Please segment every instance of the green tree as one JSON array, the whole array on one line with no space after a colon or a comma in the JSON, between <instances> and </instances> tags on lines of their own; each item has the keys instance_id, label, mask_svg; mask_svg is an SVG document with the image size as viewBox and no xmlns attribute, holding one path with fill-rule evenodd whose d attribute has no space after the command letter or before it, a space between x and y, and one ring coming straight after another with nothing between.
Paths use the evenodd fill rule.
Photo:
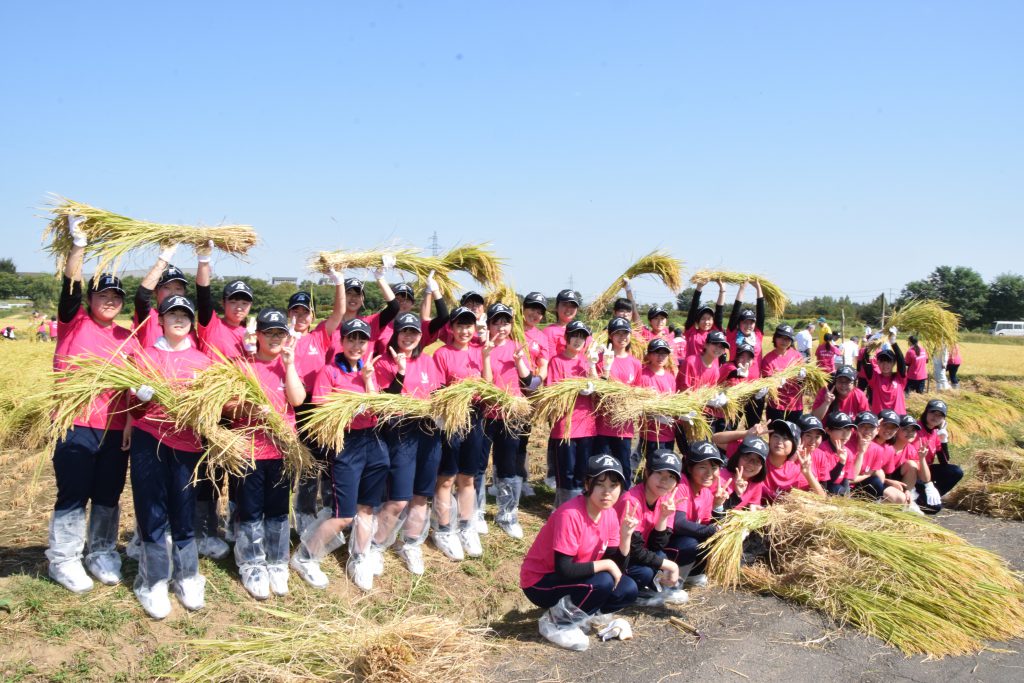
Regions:
<instances>
[{"instance_id":1,"label":"green tree","mask_svg":"<svg viewBox=\"0 0 1024 683\"><path fill-rule=\"evenodd\" d=\"M686 288L677 295L675 305L676 309L684 313L688 313L695 288L691 286Z\"/></svg>"},{"instance_id":2,"label":"green tree","mask_svg":"<svg viewBox=\"0 0 1024 683\"><path fill-rule=\"evenodd\" d=\"M945 302L956 313L960 315L966 328L974 329L984 325L988 295L988 288L980 274L972 268L959 266L938 266L926 280L916 281L906 284L896 305L904 303L912 298L932 298Z\"/></svg>"},{"instance_id":3,"label":"green tree","mask_svg":"<svg viewBox=\"0 0 1024 683\"><path fill-rule=\"evenodd\" d=\"M989 286L986 310L986 324L999 320L1024 320L1024 276L1009 273L1005 273L996 277Z\"/></svg>"},{"instance_id":4,"label":"green tree","mask_svg":"<svg viewBox=\"0 0 1024 683\"><path fill-rule=\"evenodd\" d=\"M29 297L37 309L55 309L58 301L61 281L54 277L46 275L36 275L23 277L23 287L24 295Z\"/></svg>"},{"instance_id":5,"label":"green tree","mask_svg":"<svg viewBox=\"0 0 1024 683\"><path fill-rule=\"evenodd\" d=\"M12 258L0 258L0 273L4 273L15 274L17 271L15 263Z\"/></svg>"}]
</instances>

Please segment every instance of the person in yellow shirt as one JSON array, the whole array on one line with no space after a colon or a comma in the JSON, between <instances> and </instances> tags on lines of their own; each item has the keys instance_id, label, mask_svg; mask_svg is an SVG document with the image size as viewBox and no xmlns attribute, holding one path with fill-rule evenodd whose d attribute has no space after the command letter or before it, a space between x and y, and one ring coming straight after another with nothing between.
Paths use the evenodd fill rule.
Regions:
<instances>
[{"instance_id":1,"label":"person in yellow shirt","mask_svg":"<svg viewBox=\"0 0 1024 683\"><path fill-rule=\"evenodd\" d=\"M822 316L817 319L818 340L819 344L825 343L825 335L833 333L825 318Z\"/></svg>"}]
</instances>

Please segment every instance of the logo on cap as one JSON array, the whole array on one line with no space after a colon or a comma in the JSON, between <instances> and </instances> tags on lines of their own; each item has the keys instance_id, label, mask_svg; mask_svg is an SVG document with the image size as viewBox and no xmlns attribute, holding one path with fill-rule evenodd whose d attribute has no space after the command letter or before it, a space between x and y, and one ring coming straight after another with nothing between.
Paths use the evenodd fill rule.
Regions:
<instances>
[{"instance_id":1,"label":"logo on cap","mask_svg":"<svg viewBox=\"0 0 1024 683\"><path fill-rule=\"evenodd\" d=\"M596 458L595 464L602 468L606 467L610 467L614 468L618 466L618 462L613 458L609 455L601 455Z\"/></svg>"}]
</instances>

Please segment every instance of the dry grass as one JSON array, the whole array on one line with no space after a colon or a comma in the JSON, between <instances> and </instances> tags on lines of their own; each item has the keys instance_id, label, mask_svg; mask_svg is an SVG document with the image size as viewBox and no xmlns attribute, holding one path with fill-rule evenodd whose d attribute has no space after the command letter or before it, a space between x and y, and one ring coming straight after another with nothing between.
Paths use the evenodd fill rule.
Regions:
<instances>
[{"instance_id":1,"label":"dry grass","mask_svg":"<svg viewBox=\"0 0 1024 683\"><path fill-rule=\"evenodd\" d=\"M975 451L973 455L975 462L974 477L954 488L946 497L947 504L955 508L1006 519L1024 521L1024 450L1017 448L991 448Z\"/></svg>"},{"instance_id":2,"label":"dry grass","mask_svg":"<svg viewBox=\"0 0 1024 683\"><path fill-rule=\"evenodd\" d=\"M714 281L720 280L728 284L740 285L746 282L760 281L764 296L766 309L769 316L781 319L789 299L780 288L772 282L757 274L726 271L700 270L691 277L691 284L701 285Z\"/></svg>"},{"instance_id":3,"label":"dry grass","mask_svg":"<svg viewBox=\"0 0 1024 683\"><path fill-rule=\"evenodd\" d=\"M380 393L372 394L343 391L337 391L327 396L325 400L310 411L298 427L315 441L335 452L342 452L345 433L357 416L365 411L374 414L382 421L431 418L432 408L430 401L400 394Z\"/></svg>"},{"instance_id":4,"label":"dry grass","mask_svg":"<svg viewBox=\"0 0 1024 683\"><path fill-rule=\"evenodd\" d=\"M683 284L682 273L683 263L664 250L655 250L640 258L621 275L614 280L605 290L594 299L588 308L587 315L590 319L595 320L602 317L623 288L623 282L625 278L633 279L640 276L649 275L656 277L675 294L682 290Z\"/></svg>"},{"instance_id":5,"label":"dry grass","mask_svg":"<svg viewBox=\"0 0 1024 683\"><path fill-rule=\"evenodd\" d=\"M459 271L468 273L477 282L486 287L496 287L502 282L504 260L491 250L488 243L481 244L471 244L456 246L444 254L441 259L447 271Z\"/></svg>"},{"instance_id":6,"label":"dry grass","mask_svg":"<svg viewBox=\"0 0 1024 683\"><path fill-rule=\"evenodd\" d=\"M352 269L374 269L381 266L383 257L388 254L395 256L397 269L410 273L419 281L424 281L432 271L444 297L453 298L459 284L450 276L447 266L441 258L421 255L419 248L381 247L376 249L359 251L342 250L329 252L321 251L308 263L309 269L326 275L332 268L339 272Z\"/></svg>"}]
</instances>

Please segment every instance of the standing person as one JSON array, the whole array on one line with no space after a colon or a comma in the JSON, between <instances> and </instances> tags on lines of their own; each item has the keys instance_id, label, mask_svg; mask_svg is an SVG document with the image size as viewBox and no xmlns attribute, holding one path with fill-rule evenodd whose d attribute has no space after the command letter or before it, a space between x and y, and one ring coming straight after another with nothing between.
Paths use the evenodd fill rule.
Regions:
<instances>
[{"instance_id":1,"label":"standing person","mask_svg":"<svg viewBox=\"0 0 1024 683\"><path fill-rule=\"evenodd\" d=\"M385 254L381 265L374 270L374 277L386 304L383 310L367 315L362 315L365 302L365 285L359 278L349 277L344 280L345 298L345 308L342 318L342 323L355 319L361 319L370 326L370 345L366 348L364 361L369 360L373 355L374 346L387 327L398 313L401 305L386 279L386 274L394 265L394 255ZM340 336L332 338L332 347L328 355L336 355L343 352Z\"/></svg>"},{"instance_id":2,"label":"standing person","mask_svg":"<svg viewBox=\"0 0 1024 683\"><path fill-rule=\"evenodd\" d=\"M387 348L394 334L394 320L397 315L413 312L415 305L415 295L413 287L404 281L388 286L394 297L395 305L389 307L393 313L390 320L382 311L380 318L381 327L373 349L374 354L383 358L388 356ZM388 298L385 293L385 301Z\"/></svg>"},{"instance_id":3,"label":"standing person","mask_svg":"<svg viewBox=\"0 0 1024 683\"><path fill-rule=\"evenodd\" d=\"M823 336L822 341L815 351L815 358L819 367L830 374L834 373L836 368L836 357L842 357L841 348L834 343L834 338L830 332Z\"/></svg>"},{"instance_id":4,"label":"standing person","mask_svg":"<svg viewBox=\"0 0 1024 683\"><path fill-rule=\"evenodd\" d=\"M813 344L813 333L815 329L815 324L809 324L795 336L794 341L796 350L805 358L810 358Z\"/></svg>"},{"instance_id":5,"label":"standing person","mask_svg":"<svg viewBox=\"0 0 1024 683\"><path fill-rule=\"evenodd\" d=\"M645 341L649 341L656 338L665 340L669 344L673 338L673 334L668 324L669 317L667 311L660 306L654 305L649 308L647 313L648 321L648 326L641 327L641 333Z\"/></svg>"},{"instance_id":6,"label":"standing person","mask_svg":"<svg viewBox=\"0 0 1024 683\"><path fill-rule=\"evenodd\" d=\"M841 366L835 372L834 387L825 386L818 392L812 405L812 414L819 419L824 419L833 412L844 412L851 416L869 410L869 401L864 392L856 386L857 371L852 366Z\"/></svg>"},{"instance_id":7,"label":"standing person","mask_svg":"<svg viewBox=\"0 0 1024 683\"><path fill-rule=\"evenodd\" d=\"M470 427L465 435L446 435L442 440L442 453L434 495L434 510L436 525L431 534L434 544L450 559L460 561L467 557L480 557L483 551L476 525L477 497L474 483L484 456L484 440L483 417L479 408L475 406L472 411ZM477 316L469 308L461 306L451 312L449 319L451 340L433 354L442 383L447 386L469 378L482 378L483 367L480 343L472 342L476 332ZM457 520L452 519L453 485L457 491ZM457 524L455 531L451 527L456 520Z\"/></svg>"},{"instance_id":8,"label":"standing person","mask_svg":"<svg viewBox=\"0 0 1024 683\"><path fill-rule=\"evenodd\" d=\"M546 377L550 354L547 337L540 325L544 320L547 310L547 299L542 293L534 291L527 294L523 301L524 334L527 342L528 355L531 371L543 382ZM534 491L528 480L527 462L528 444L532 425L528 424L520 442L517 458L517 475L523 479L522 495L529 497L534 495ZM554 463L553 458L549 458L547 476L554 480Z\"/></svg>"},{"instance_id":9,"label":"standing person","mask_svg":"<svg viewBox=\"0 0 1024 683\"><path fill-rule=\"evenodd\" d=\"M142 543L134 592L146 613L156 619L164 619L172 611L168 595L169 584L182 606L191 611L201 609L205 603L205 579L199 572L199 557L194 530L195 492L193 477L203 450L201 438L189 429L175 429L162 406L153 401L153 387L139 386L134 393L140 407L134 411L130 451L132 490L137 528ZM164 296L159 306L157 320L163 333L151 345L136 353L132 360L144 367L156 369L170 383L186 383L213 362L191 341L196 309L190 300L180 295ZM169 532L171 536L170 554L164 536Z\"/></svg>"},{"instance_id":10,"label":"standing person","mask_svg":"<svg viewBox=\"0 0 1024 683\"><path fill-rule=\"evenodd\" d=\"M723 319L725 290L723 281L718 280L719 293L714 309L706 305L701 306L701 294L705 283L698 284L693 295L684 328L684 336L687 342L686 351L686 356L700 355L703 351L706 337L713 329L721 331Z\"/></svg>"},{"instance_id":11,"label":"standing person","mask_svg":"<svg viewBox=\"0 0 1024 683\"><path fill-rule=\"evenodd\" d=\"M745 343L752 347L755 355L753 367L756 376L760 376L760 363L763 356L763 338L765 322L765 301L762 287L759 280L755 280L754 285L756 292L755 310L741 309L743 295L747 286L748 282L742 283L739 287L734 305L730 315L727 327L727 337L733 357L736 357L739 346Z\"/></svg>"},{"instance_id":12,"label":"standing person","mask_svg":"<svg viewBox=\"0 0 1024 683\"><path fill-rule=\"evenodd\" d=\"M346 431L342 451L330 453L330 464L333 487L332 517L320 520L305 530L301 545L292 556L289 565L309 584L318 588L326 587L329 580L319 567L321 559L345 542L343 532L352 528L346 573L356 586L363 591L371 591L378 561L370 556L374 509L384 502L389 463L387 450L377 430L378 417L368 411L356 416ZM342 349L318 374L313 390L313 402L320 405L335 391L371 394L377 393L374 368L376 357L364 362L372 328L363 319L353 318L342 323L340 334Z\"/></svg>"},{"instance_id":13,"label":"standing person","mask_svg":"<svg viewBox=\"0 0 1024 683\"><path fill-rule=\"evenodd\" d=\"M877 414L884 409L890 409L905 415L905 389L907 382L907 369L903 354L896 340L896 328L890 328L890 347L879 350L875 356L878 366L877 372L868 358L860 364L868 378L868 387L870 391L871 411Z\"/></svg>"},{"instance_id":14,"label":"standing person","mask_svg":"<svg viewBox=\"0 0 1024 683\"><path fill-rule=\"evenodd\" d=\"M133 325L137 330L137 336L142 346L152 345L163 332L158 321L158 308L168 296L187 296L188 282L183 272L170 262L177 250L177 245L172 245L161 250L154 265L142 279L135 293L134 301ZM156 308L151 304L154 292L156 296Z\"/></svg>"},{"instance_id":15,"label":"standing person","mask_svg":"<svg viewBox=\"0 0 1024 683\"><path fill-rule=\"evenodd\" d=\"M832 334L832 330L828 324L826 318L823 316L819 316L817 320L817 336L819 345L826 343L825 337Z\"/></svg>"},{"instance_id":16,"label":"standing person","mask_svg":"<svg viewBox=\"0 0 1024 683\"><path fill-rule=\"evenodd\" d=\"M683 475L675 492L675 517L671 536L665 552L678 566L679 576L684 588L691 586L702 588L708 584L704 571L707 548L702 544L712 537L719 529L715 516L717 509L720 513L728 495L719 478L719 469L726 464L720 450L713 444L707 441L696 441L691 443L683 466Z\"/></svg>"},{"instance_id":17,"label":"standing person","mask_svg":"<svg viewBox=\"0 0 1024 683\"><path fill-rule=\"evenodd\" d=\"M860 337L854 336L844 341L841 345L842 360L841 364L855 368L860 350Z\"/></svg>"},{"instance_id":18,"label":"standing person","mask_svg":"<svg viewBox=\"0 0 1024 683\"><path fill-rule=\"evenodd\" d=\"M234 555L243 587L257 600L267 599L271 593L280 596L288 593L289 532L288 511L290 484L284 468L283 457L274 440L265 429L254 431L251 441L253 460L244 473L231 479L232 499L236 504L234 519L235 531ZM260 385L269 402L269 406L229 405L224 409L232 418L232 428L248 428L259 422L260 411L272 410L278 413L294 431L295 427L294 409L305 401L305 390L296 368L294 354L295 338L290 335L285 312L268 307L259 312L256 322L256 351L252 358L243 362L246 369Z\"/></svg>"},{"instance_id":19,"label":"standing person","mask_svg":"<svg viewBox=\"0 0 1024 683\"><path fill-rule=\"evenodd\" d=\"M72 592L83 593L94 586L86 570L102 583L113 586L121 581L121 559L116 547L118 537L119 501L127 475L128 454L124 442L126 402L122 393L106 392L96 398L55 446L52 462L56 481L56 498L49 528L47 556L49 576ZM66 260L58 304L58 340L53 362L55 372L70 370L73 357L85 355L111 359L113 363L136 348L129 331L114 322L123 307L125 293L117 276L103 274L90 282L83 305L81 272L87 239L81 225L85 218L72 215L67 218L73 244ZM83 568L83 551L87 551Z\"/></svg>"},{"instance_id":20,"label":"standing person","mask_svg":"<svg viewBox=\"0 0 1024 683\"><path fill-rule=\"evenodd\" d=\"M959 381L957 375L962 362L962 358L959 344L955 342L949 350L949 356L946 368L948 375L949 382L953 389L959 389Z\"/></svg>"},{"instance_id":21,"label":"standing person","mask_svg":"<svg viewBox=\"0 0 1024 683\"><path fill-rule=\"evenodd\" d=\"M756 355L754 347L744 341L736 347L733 359L721 366L719 376L719 383L726 388L732 387L745 382L751 382L760 378L760 363L756 362ZM744 423L748 425L758 424L762 420L765 397L755 394L743 405L744 415Z\"/></svg>"},{"instance_id":22,"label":"standing person","mask_svg":"<svg viewBox=\"0 0 1024 683\"><path fill-rule=\"evenodd\" d=\"M773 335L773 349L765 355L762 364L762 374L766 378L802 361L801 354L792 347L795 336L792 326L781 324L776 329ZM798 420L803 411L803 395L799 380L790 380L781 386L775 399L768 402L765 414L769 421L781 419L791 422ZM804 375L801 370L801 380Z\"/></svg>"},{"instance_id":23,"label":"standing person","mask_svg":"<svg viewBox=\"0 0 1024 683\"><path fill-rule=\"evenodd\" d=\"M633 534L640 522L631 506L620 520L614 508L621 495L624 476L617 459L605 454L591 457L587 462L582 492L554 510L538 534L525 557L520 572L520 585L527 598L534 604L547 610L538 622L541 635L561 648L584 651L590 643L585 631L597 613L611 614L633 603L637 599L638 589L633 579L624 574Z\"/></svg>"},{"instance_id":24,"label":"standing person","mask_svg":"<svg viewBox=\"0 0 1024 683\"><path fill-rule=\"evenodd\" d=\"M552 359L560 354L566 346L566 327L575 320L582 300L578 292L571 289L563 289L556 295L556 322L544 328L544 332L547 337L549 354Z\"/></svg>"},{"instance_id":25,"label":"standing person","mask_svg":"<svg viewBox=\"0 0 1024 683\"><path fill-rule=\"evenodd\" d=\"M38 322L38 326L36 328L36 340L41 342L47 340L48 336L48 326L44 318Z\"/></svg>"},{"instance_id":26,"label":"standing person","mask_svg":"<svg viewBox=\"0 0 1024 683\"><path fill-rule=\"evenodd\" d=\"M579 393L570 416L559 418L552 426L549 439L549 447L555 454L557 484L555 499L555 508L579 495L582 488L588 461L593 452L593 442L597 432L595 412L592 396L594 389L590 386ZM597 381L597 346L593 344L588 354L584 350L591 335L590 329L581 321L572 321L566 326L565 333L566 344L562 351L549 362L546 385L552 385L566 378L587 378Z\"/></svg>"},{"instance_id":27,"label":"standing person","mask_svg":"<svg viewBox=\"0 0 1024 683\"><path fill-rule=\"evenodd\" d=\"M918 338L912 335L908 339L910 346L905 354L906 372L906 380L905 393L924 393L928 375L928 355L924 348L920 346Z\"/></svg>"},{"instance_id":28,"label":"standing person","mask_svg":"<svg viewBox=\"0 0 1024 683\"><path fill-rule=\"evenodd\" d=\"M657 338L648 342L644 365L636 381L636 386L648 388L660 394L673 394L676 389L676 380L667 367L671 349L665 340ZM674 421L664 416L659 416L652 420L643 422L637 451L646 461L655 450L671 450L675 436Z\"/></svg>"},{"instance_id":29,"label":"standing person","mask_svg":"<svg viewBox=\"0 0 1024 683\"><path fill-rule=\"evenodd\" d=\"M604 351L600 363L600 375L602 379L619 382L631 386L637 385L643 368L642 363L629 352L632 328L629 321L620 317L612 317L607 326L609 345ZM629 424L613 427L603 413L597 416L595 452L610 454L618 460L622 466L625 478L624 486L627 491L632 482L631 454L635 425Z\"/></svg>"},{"instance_id":30,"label":"standing person","mask_svg":"<svg viewBox=\"0 0 1024 683\"><path fill-rule=\"evenodd\" d=\"M769 425L768 458L767 463L764 496L765 500L772 502L780 495L794 488L806 490L823 497L825 493L815 474L811 453L802 441L802 432L796 424L785 420L774 420Z\"/></svg>"},{"instance_id":31,"label":"standing person","mask_svg":"<svg viewBox=\"0 0 1024 683\"><path fill-rule=\"evenodd\" d=\"M688 357L685 364L676 377L676 390L682 392L694 389L718 386L721 374L719 357L728 352L729 347L725 334L717 330L713 330L707 334L704 348L700 354ZM725 405L727 400L723 392L707 403L712 417L711 423L713 433L722 431L727 427L721 410Z\"/></svg>"},{"instance_id":32,"label":"standing person","mask_svg":"<svg viewBox=\"0 0 1024 683\"><path fill-rule=\"evenodd\" d=\"M53 315L50 319L48 328L49 334L49 338L51 342L57 342L58 338L58 325L57 316Z\"/></svg>"},{"instance_id":33,"label":"standing person","mask_svg":"<svg viewBox=\"0 0 1024 683\"><path fill-rule=\"evenodd\" d=\"M962 468L950 462L947 420L948 407L945 401L938 399L932 399L927 404L919 422L921 426L919 439L927 449L926 462L929 476L922 476L924 467L919 474L919 490L926 500L923 510L930 513L938 512L942 506L941 498L959 483L964 474Z\"/></svg>"}]
</instances>

